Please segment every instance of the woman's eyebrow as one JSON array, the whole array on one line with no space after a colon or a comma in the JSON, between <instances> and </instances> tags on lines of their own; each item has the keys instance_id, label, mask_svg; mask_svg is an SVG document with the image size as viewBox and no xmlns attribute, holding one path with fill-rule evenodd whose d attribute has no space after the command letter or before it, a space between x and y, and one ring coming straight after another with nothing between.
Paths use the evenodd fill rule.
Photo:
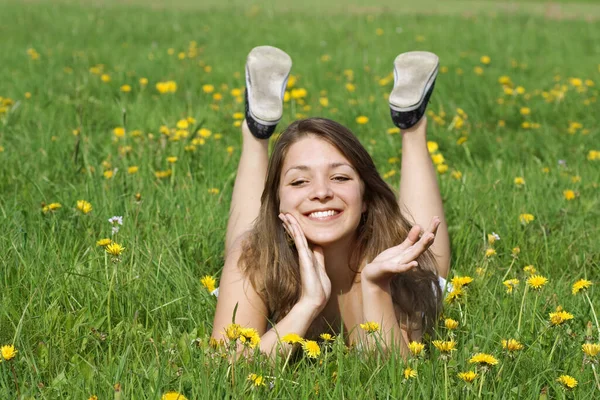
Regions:
<instances>
[{"instance_id":1,"label":"woman's eyebrow","mask_svg":"<svg viewBox=\"0 0 600 400\"><path fill-rule=\"evenodd\" d=\"M342 166L347 166L351 168L356 172L355 168L351 165L347 163L339 162L333 162L335 163L331 163L328 165L330 169L336 168ZM285 176L290 170L294 169L298 169L304 171L305 171L312 169L308 166L306 165L296 165L287 169L283 176Z\"/></svg>"}]
</instances>

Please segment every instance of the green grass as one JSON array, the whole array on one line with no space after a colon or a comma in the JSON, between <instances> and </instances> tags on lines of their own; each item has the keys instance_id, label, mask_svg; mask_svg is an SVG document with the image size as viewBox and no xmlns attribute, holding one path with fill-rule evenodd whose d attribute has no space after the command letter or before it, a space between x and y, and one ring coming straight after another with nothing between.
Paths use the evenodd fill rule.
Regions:
<instances>
[{"instance_id":1,"label":"green grass","mask_svg":"<svg viewBox=\"0 0 600 400\"><path fill-rule=\"evenodd\" d=\"M237 3L227 3L211 11L186 7L155 10L138 6L83 7L72 4L52 5L44 2L27 7L11 2L0 5L0 96L14 100L0 116L0 345L14 344L19 352L13 361L0 363L0 398L16 397L14 370L22 398L111 398L114 384L121 383L124 398L158 398L168 390L179 390L189 398L257 397L288 398L444 398L446 387L450 398L476 397L481 380L468 389L455 375L471 368L467 360L478 351L493 353L501 362L486 373L481 395L491 398L536 398L545 390L552 399L565 397L555 378L566 373L580 381L573 396L590 399L599 389L589 364L583 367L581 345L590 333L596 343L599 333L587 298L571 295L571 285L580 278L600 281L598 251L600 161L587 160L591 150L599 151L597 115L600 78L600 33L596 23L579 20L547 20L522 14L467 16L422 15L401 17L387 13L335 15L287 12L283 9L245 7L241 12L228 8ZM393 59L399 52L421 49L437 52L447 72L440 75L429 110L445 122L439 125L430 116L429 138L437 142L450 170L439 178L452 240L453 262L450 274L474 277L465 302L447 306L443 314L459 321L458 348L447 365L448 381L444 376L444 363L430 344L427 359L413 363L420 376L403 383L403 361L345 351L339 340L318 363L305 358L283 369L281 359L274 368L262 359L236 363L235 369L206 346L216 302L199 283L202 275L220 276L229 203L242 139L232 115L244 108L229 95L232 88L243 88L244 60L250 48L264 43L284 48L293 57L297 86L306 88L309 111L296 102L287 103L281 129L301 114L332 118L350 127L370 151L382 175L400 167L387 161L400 155L400 136L386 133L391 124L385 98L392 84L380 85L378 80L389 75ZM193 137L171 142L158 130L189 116L214 133L192 153L184 150ZM109 217L125 216L117 241L127 247L119 263L113 263L95 241L110 236ZM529 290L524 300L525 265L532 265L550 281L538 295ZM575 316L565 327L548 328L548 314L560 305ZM517 337L526 347L513 361L503 354L500 341L509 337ZM526 94L506 96L497 78L506 75ZM264 375L274 388L251 388L245 379L250 372ZM485 258L487 233L499 233L495 257ZM177 93L159 95L154 84L168 80L177 81ZM506 294L501 280L516 277L522 281L514 294ZM74 207L80 198L92 202L93 212L83 216ZM195 58L177 59L178 52L187 52L192 40L201 50ZM565 84L564 98L546 101L542 95ZM462 129L451 124L459 107L469 115ZM107 84L89 70L100 63L112 80ZM355 93L346 91L346 69L354 70ZM224 98L218 102L201 89L211 83ZM43 215L41 203L62 203L58 211ZM518 222L520 213L535 214L535 220L526 226ZM112 129L124 125L128 135L116 141ZM172 177L158 180L153 173L172 167ZM329 108L318 105L321 90L328 92ZM581 78L586 91L579 94L570 78ZM441 323L435 336L445 339L449 334ZM597 289L593 285L587 295L598 305ZM568 132L571 121L583 125L573 135ZM569 188L578 194L569 202L562 194ZM367 115L370 123L358 126L355 117ZM117 168L114 178L105 180L103 171ZM527 183L518 189L512 181L520 175ZM535 130L521 127L524 121L540 124ZM118 90L123 83L133 86L129 94ZM31 47L40 55L35 61L26 53ZM398 189L398 172L387 181ZM167 156L178 156L177 164L168 166ZM522 106L532 109L529 117L519 114ZM128 175L127 167L139 166L138 174ZM522 250L515 260L510 252L517 245ZM479 61L484 54L492 58L488 66ZM144 89L138 82L142 76L150 80ZM213 68L206 73L200 62Z\"/></svg>"}]
</instances>

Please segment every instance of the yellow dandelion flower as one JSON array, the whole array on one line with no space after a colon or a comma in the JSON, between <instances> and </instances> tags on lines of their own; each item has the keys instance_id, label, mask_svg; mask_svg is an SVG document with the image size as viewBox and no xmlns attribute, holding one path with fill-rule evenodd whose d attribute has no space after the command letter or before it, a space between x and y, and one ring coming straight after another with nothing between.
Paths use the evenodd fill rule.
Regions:
<instances>
[{"instance_id":1,"label":"yellow dandelion flower","mask_svg":"<svg viewBox=\"0 0 600 400\"><path fill-rule=\"evenodd\" d=\"M323 107L328 107L329 105L329 101L327 97L320 97L319 100L320 105Z\"/></svg>"},{"instance_id":2,"label":"yellow dandelion flower","mask_svg":"<svg viewBox=\"0 0 600 400\"><path fill-rule=\"evenodd\" d=\"M568 201L572 200L576 198L576 193L572 190L564 190L563 193L564 198Z\"/></svg>"},{"instance_id":3,"label":"yellow dandelion flower","mask_svg":"<svg viewBox=\"0 0 600 400\"><path fill-rule=\"evenodd\" d=\"M562 310L563 309L559 306L555 312L551 313L549 313L550 322L552 326L557 326L561 325L570 320L574 318L574 315L566 311Z\"/></svg>"},{"instance_id":4,"label":"yellow dandelion flower","mask_svg":"<svg viewBox=\"0 0 600 400\"><path fill-rule=\"evenodd\" d=\"M477 373L474 371L469 371L465 372L461 372L456 375L465 382L467 383L471 383L478 377L478 373Z\"/></svg>"},{"instance_id":5,"label":"yellow dandelion flower","mask_svg":"<svg viewBox=\"0 0 600 400\"><path fill-rule=\"evenodd\" d=\"M514 352L522 350L524 348L523 344L522 344L515 339L510 338L512 339L503 339L501 342L503 349L507 350L510 353L514 353Z\"/></svg>"},{"instance_id":6,"label":"yellow dandelion flower","mask_svg":"<svg viewBox=\"0 0 600 400\"><path fill-rule=\"evenodd\" d=\"M582 345L582 350L585 354L587 356L592 358L597 356L600 352L600 344L599 344L586 343Z\"/></svg>"},{"instance_id":7,"label":"yellow dandelion flower","mask_svg":"<svg viewBox=\"0 0 600 400\"><path fill-rule=\"evenodd\" d=\"M413 356L418 356L423 353L425 346L424 344L419 342L413 341L411 341L408 345L408 347L410 351Z\"/></svg>"},{"instance_id":8,"label":"yellow dandelion flower","mask_svg":"<svg viewBox=\"0 0 600 400\"><path fill-rule=\"evenodd\" d=\"M386 132L387 134L391 135L400 133L400 129L396 127L392 128L388 128Z\"/></svg>"},{"instance_id":9,"label":"yellow dandelion flower","mask_svg":"<svg viewBox=\"0 0 600 400\"><path fill-rule=\"evenodd\" d=\"M432 162L436 165L438 165L443 164L445 160L444 156L440 153L436 153L431 155Z\"/></svg>"},{"instance_id":10,"label":"yellow dandelion flower","mask_svg":"<svg viewBox=\"0 0 600 400\"><path fill-rule=\"evenodd\" d=\"M120 256L125 249L122 245L118 244L119 243L112 242L105 247L105 251L109 254L115 257L116 257Z\"/></svg>"},{"instance_id":11,"label":"yellow dandelion flower","mask_svg":"<svg viewBox=\"0 0 600 400\"><path fill-rule=\"evenodd\" d=\"M206 84L202 86L202 89L204 93L211 93L215 91L214 85L210 84Z\"/></svg>"},{"instance_id":12,"label":"yellow dandelion flower","mask_svg":"<svg viewBox=\"0 0 600 400\"><path fill-rule=\"evenodd\" d=\"M56 203L51 203L42 207L42 211L45 215L46 214L49 212L53 212L59 209L63 206L59 203L54 202Z\"/></svg>"},{"instance_id":13,"label":"yellow dandelion flower","mask_svg":"<svg viewBox=\"0 0 600 400\"><path fill-rule=\"evenodd\" d=\"M77 209L83 213L83 214L87 214L92 211L92 204L84 200L78 200L76 204Z\"/></svg>"},{"instance_id":14,"label":"yellow dandelion flower","mask_svg":"<svg viewBox=\"0 0 600 400\"><path fill-rule=\"evenodd\" d=\"M132 166L128 167L128 174L134 174L138 172L139 171L139 167L137 166Z\"/></svg>"},{"instance_id":15,"label":"yellow dandelion flower","mask_svg":"<svg viewBox=\"0 0 600 400\"><path fill-rule=\"evenodd\" d=\"M149 82L147 78L143 77L139 79L139 84L142 86L146 86L148 83Z\"/></svg>"},{"instance_id":16,"label":"yellow dandelion flower","mask_svg":"<svg viewBox=\"0 0 600 400\"><path fill-rule=\"evenodd\" d=\"M295 333L289 333L281 337L281 341L285 343L291 344L302 343L304 340L301 336Z\"/></svg>"},{"instance_id":17,"label":"yellow dandelion flower","mask_svg":"<svg viewBox=\"0 0 600 400\"><path fill-rule=\"evenodd\" d=\"M408 367L404 369L403 373L404 377L406 380L417 377L417 372L416 370L409 367Z\"/></svg>"},{"instance_id":18,"label":"yellow dandelion flower","mask_svg":"<svg viewBox=\"0 0 600 400\"><path fill-rule=\"evenodd\" d=\"M171 157L167 157L166 159L168 163L173 164L177 162L178 161L178 157L174 156L169 156Z\"/></svg>"},{"instance_id":19,"label":"yellow dandelion flower","mask_svg":"<svg viewBox=\"0 0 600 400\"><path fill-rule=\"evenodd\" d=\"M525 181L523 177L515 177L514 180L514 184L519 187L523 186L525 183Z\"/></svg>"},{"instance_id":20,"label":"yellow dandelion flower","mask_svg":"<svg viewBox=\"0 0 600 400\"><path fill-rule=\"evenodd\" d=\"M172 391L165 393L161 398L161 400L187 400L187 398L183 395L179 393L174 391Z\"/></svg>"},{"instance_id":21,"label":"yellow dandelion flower","mask_svg":"<svg viewBox=\"0 0 600 400\"><path fill-rule=\"evenodd\" d=\"M354 92L355 90L355 85L349 82L345 84L345 87L348 92Z\"/></svg>"},{"instance_id":22,"label":"yellow dandelion flower","mask_svg":"<svg viewBox=\"0 0 600 400\"><path fill-rule=\"evenodd\" d=\"M526 282L529 287L536 290L540 290L543 286L547 284L548 280L547 278L540 275L533 275L529 278L528 278Z\"/></svg>"},{"instance_id":23,"label":"yellow dandelion flower","mask_svg":"<svg viewBox=\"0 0 600 400\"><path fill-rule=\"evenodd\" d=\"M120 87L120 90L125 93L131 92L132 89L130 85L126 84L125 84Z\"/></svg>"},{"instance_id":24,"label":"yellow dandelion flower","mask_svg":"<svg viewBox=\"0 0 600 400\"><path fill-rule=\"evenodd\" d=\"M461 171L455 170L451 173L452 178L457 179L455 180L459 180L461 179L463 175Z\"/></svg>"},{"instance_id":25,"label":"yellow dandelion flower","mask_svg":"<svg viewBox=\"0 0 600 400\"><path fill-rule=\"evenodd\" d=\"M579 280L573 284L572 289L572 294L576 294L580 292L580 291L584 291L588 289L592 284L592 282L588 280L584 279Z\"/></svg>"},{"instance_id":26,"label":"yellow dandelion flower","mask_svg":"<svg viewBox=\"0 0 600 400\"><path fill-rule=\"evenodd\" d=\"M519 215L519 221L523 224L525 225L530 223L531 222L535 219L534 215L526 213L524 213Z\"/></svg>"},{"instance_id":27,"label":"yellow dandelion flower","mask_svg":"<svg viewBox=\"0 0 600 400\"><path fill-rule=\"evenodd\" d=\"M248 346L252 348L256 347L260 342L260 337L256 329L252 328L239 328L239 339L243 344Z\"/></svg>"},{"instance_id":28,"label":"yellow dandelion flower","mask_svg":"<svg viewBox=\"0 0 600 400\"><path fill-rule=\"evenodd\" d=\"M520 252L520 247L514 247L511 251L511 252L513 256L513 257L517 257Z\"/></svg>"},{"instance_id":29,"label":"yellow dandelion flower","mask_svg":"<svg viewBox=\"0 0 600 400\"><path fill-rule=\"evenodd\" d=\"M92 395L87 399L90 400L98 400L98 397L96 395Z\"/></svg>"},{"instance_id":30,"label":"yellow dandelion flower","mask_svg":"<svg viewBox=\"0 0 600 400\"><path fill-rule=\"evenodd\" d=\"M488 366L493 366L498 364L498 360L494 357L492 355L484 353L476 353L469 361L469 363L474 364L478 364L481 366L490 367Z\"/></svg>"},{"instance_id":31,"label":"yellow dandelion flower","mask_svg":"<svg viewBox=\"0 0 600 400\"><path fill-rule=\"evenodd\" d=\"M570 390L574 389L578 384L577 380L571 376L567 375L561 375L557 380L565 389Z\"/></svg>"},{"instance_id":32,"label":"yellow dandelion flower","mask_svg":"<svg viewBox=\"0 0 600 400\"><path fill-rule=\"evenodd\" d=\"M449 168L448 165L444 164L440 164L436 166L436 169L438 173L443 174L447 172Z\"/></svg>"},{"instance_id":33,"label":"yellow dandelion flower","mask_svg":"<svg viewBox=\"0 0 600 400\"><path fill-rule=\"evenodd\" d=\"M109 238L105 238L98 240L96 243L97 246L105 247L109 245L113 241Z\"/></svg>"},{"instance_id":34,"label":"yellow dandelion flower","mask_svg":"<svg viewBox=\"0 0 600 400\"><path fill-rule=\"evenodd\" d=\"M457 287L459 288L455 288L446 295L445 301L450 304L454 302L457 302L461 300L464 294L462 287Z\"/></svg>"},{"instance_id":35,"label":"yellow dandelion flower","mask_svg":"<svg viewBox=\"0 0 600 400\"><path fill-rule=\"evenodd\" d=\"M15 357L18 352L19 351L15 349L14 345L5 345L0 348L0 353L3 359L7 361L11 360Z\"/></svg>"},{"instance_id":36,"label":"yellow dandelion flower","mask_svg":"<svg viewBox=\"0 0 600 400\"><path fill-rule=\"evenodd\" d=\"M360 325L361 329L362 329L368 333L374 333L380 330L380 325L376 322L369 321L371 322L369 322L361 323Z\"/></svg>"},{"instance_id":37,"label":"yellow dandelion flower","mask_svg":"<svg viewBox=\"0 0 600 400\"><path fill-rule=\"evenodd\" d=\"M207 275L203 277L202 277L200 281L201 283L210 293L214 291L216 287L216 279L211 276Z\"/></svg>"},{"instance_id":38,"label":"yellow dandelion flower","mask_svg":"<svg viewBox=\"0 0 600 400\"><path fill-rule=\"evenodd\" d=\"M495 255L496 255L496 250L492 248L487 248L485 252L485 257L491 257Z\"/></svg>"},{"instance_id":39,"label":"yellow dandelion flower","mask_svg":"<svg viewBox=\"0 0 600 400\"><path fill-rule=\"evenodd\" d=\"M487 65L491 63L491 58L489 56L485 55L481 57L480 60L481 63Z\"/></svg>"},{"instance_id":40,"label":"yellow dandelion flower","mask_svg":"<svg viewBox=\"0 0 600 400\"><path fill-rule=\"evenodd\" d=\"M302 343L302 344L305 354L310 358L317 358L321 353L321 351L319 346L317 342L312 340L307 340Z\"/></svg>"},{"instance_id":41,"label":"yellow dandelion flower","mask_svg":"<svg viewBox=\"0 0 600 400\"><path fill-rule=\"evenodd\" d=\"M514 278L512 279L511 279L503 281L503 284L506 288L506 292L508 293L512 293L514 289L518 286L520 282L518 279Z\"/></svg>"},{"instance_id":42,"label":"yellow dandelion flower","mask_svg":"<svg viewBox=\"0 0 600 400\"><path fill-rule=\"evenodd\" d=\"M438 152L439 147L438 143L434 141L427 141L427 146L429 153L435 153L437 150Z\"/></svg>"},{"instance_id":43,"label":"yellow dandelion flower","mask_svg":"<svg viewBox=\"0 0 600 400\"><path fill-rule=\"evenodd\" d=\"M228 339L232 341L237 340L240 336L240 332L241 326L238 324L233 323L228 325L225 329L225 333Z\"/></svg>"},{"instance_id":44,"label":"yellow dandelion flower","mask_svg":"<svg viewBox=\"0 0 600 400\"><path fill-rule=\"evenodd\" d=\"M208 129L204 128L202 128L198 130L198 135L202 137L203 138L207 138L211 136L212 135L212 131Z\"/></svg>"},{"instance_id":45,"label":"yellow dandelion flower","mask_svg":"<svg viewBox=\"0 0 600 400\"><path fill-rule=\"evenodd\" d=\"M469 276L456 276L452 278L451 283L454 289L463 288L461 287L467 286L471 283L473 282L473 278Z\"/></svg>"},{"instance_id":46,"label":"yellow dandelion flower","mask_svg":"<svg viewBox=\"0 0 600 400\"><path fill-rule=\"evenodd\" d=\"M444 322L445 327L450 330L454 330L458 328L459 324L458 321L455 320L450 318L446 318Z\"/></svg>"},{"instance_id":47,"label":"yellow dandelion flower","mask_svg":"<svg viewBox=\"0 0 600 400\"><path fill-rule=\"evenodd\" d=\"M113 134L117 137L119 138L124 137L126 132L124 127L115 127L113 130Z\"/></svg>"},{"instance_id":48,"label":"yellow dandelion flower","mask_svg":"<svg viewBox=\"0 0 600 400\"><path fill-rule=\"evenodd\" d=\"M220 190L217 188L209 188L208 191L209 194L219 194Z\"/></svg>"},{"instance_id":49,"label":"yellow dandelion flower","mask_svg":"<svg viewBox=\"0 0 600 400\"><path fill-rule=\"evenodd\" d=\"M328 333L321 333L319 337L324 340L324 341L329 342L333 341L335 337Z\"/></svg>"},{"instance_id":50,"label":"yellow dandelion flower","mask_svg":"<svg viewBox=\"0 0 600 400\"><path fill-rule=\"evenodd\" d=\"M156 178L161 179L163 179L171 176L172 174L172 170L170 169L163 171L155 171L155 174Z\"/></svg>"},{"instance_id":51,"label":"yellow dandelion flower","mask_svg":"<svg viewBox=\"0 0 600 400\"><path fill-rule=\"evenodd\" d=\"M106 74L102 74L101 77L102 82L107 83L111 81L111 79L110 75Z\"/></svg>"},{"instance_id":52,"label":"yellow dandelion flower","mask_svg":"<svg viewBox=\"0 0 600 400\"><path fill-rule=\"evenodd\" d=\"M454 340L446 341L439 340L435 340L431 342L440 352L444 354L448 354L456 350L456 343Z\"/></svg>"},{"instance_id":53,"label":"yellow dandelion flower","mask_svg":"<svg viewBox=\"0 0 600 400\"><path fill-rule=\"evenodd\" d=\"M523 115L530 115L531 113L531 109L528 107L522 107L520 110L520 114Z\"/></svg>"},{"instance_id":54,"label":"yellow dandelion flower","mask_svg":"<svg viewBox=\"0 0 600 400\"><path fill-rule=\"evenodd\" d=\"M114 171L112 170L108 170L103 172L103 175L105 179L109 179L113 178L114 174Z\"/></svg>"},{"instance_id":55,"label":"yellow dandelion flower","mask_svg":"<svg viewBox=\"0 0 600 400\"><path fill-rule=\"evenodd\" d=\"M528 265L523 268L523 270L524 272L530 274L528 275L532 275L536 274L537 270L536 269L533 265Z\"/></svg>"},{"instance_id":56,"label":"yellow dandelion flower","mask_svg":"<svg viewBox=\"0 0 600 400\"><path fill-rule=\"evenodd\" d=\"M356 117L356 123L361 124L365 124L369 122L369 118L366 116L361 116L363 115Z\"/></svg>"},{"instance_id":57,"label":"yellow dandelion flower","mask_svg":"<svg viewBox=\"0 0 600 400\"><path fill-rule=\"evenodd\" d=\"M252 373L248 375L247 380L251 382L255 387L264 386L265 386L265 384L264 379L262 375L259 375Z\"/></svg>"}]
</instances>

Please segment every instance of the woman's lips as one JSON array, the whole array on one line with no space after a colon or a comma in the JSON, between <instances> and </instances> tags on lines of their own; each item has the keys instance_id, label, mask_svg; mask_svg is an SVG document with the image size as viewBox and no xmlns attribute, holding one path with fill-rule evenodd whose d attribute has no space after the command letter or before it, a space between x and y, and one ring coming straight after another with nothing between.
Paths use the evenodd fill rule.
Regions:
<instances>
[{"instance_id":1,"label":"woman's lips","mask_svg":"<svg viewBox=\"0 0 600 400\"><path fill-rule=\"evenodd\" d=\"M309 220L317 222L325 222L333 220L340 216L343 212L344 211L339 211L338 213L330 216L318 218L319 217L311 217L307 215L304 217L307 217Z\"/></svg>"}]
</instances>

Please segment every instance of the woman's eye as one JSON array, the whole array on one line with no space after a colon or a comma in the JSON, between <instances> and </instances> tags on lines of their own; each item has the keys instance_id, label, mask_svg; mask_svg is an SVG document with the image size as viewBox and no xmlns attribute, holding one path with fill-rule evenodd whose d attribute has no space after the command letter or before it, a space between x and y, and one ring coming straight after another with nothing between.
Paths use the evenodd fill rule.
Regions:
<instances>
[{"instance_id":1,"label":"woman's eye","mask_svg":"<svg viewBox=\"0 0 600 400\"><path fill-rule=\"evenodd\" d=\"M293 186L297 186L305 182L304 180L300 180L298 181L292 182L291 185Z\"/></svg>"},{"instance_id":2,"label":"woman's eye","mask_svg":"<svg viewBox=\"0 0 600 400\"><path fill-rule=\"evenodd\" d=\"M336 180L338 180L347 181L351 179L348 178L343 176L339 176L334 178Z\"/></svg>"}]
</instances>

